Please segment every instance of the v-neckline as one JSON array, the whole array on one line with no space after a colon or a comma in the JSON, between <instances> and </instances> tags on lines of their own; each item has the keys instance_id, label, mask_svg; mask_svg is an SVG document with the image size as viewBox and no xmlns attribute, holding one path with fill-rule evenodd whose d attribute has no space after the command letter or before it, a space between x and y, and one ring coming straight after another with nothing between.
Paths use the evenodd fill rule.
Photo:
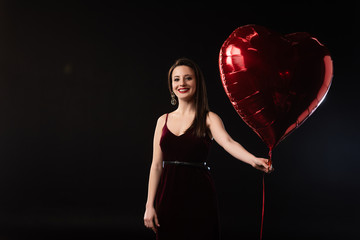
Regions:
<instances>
[{"instance_id":1,"label":"v-neckline","mask_svg":"<svg viewBox=\"0 0 360 240\"><path fill-rule=\"evenodd\" d=\"M165 125L168 131L174 136L179 138L180 137L184 136L188 131L187 130L183 133L179 135L174 134L168 127L167 124L167 120Z\"/></svg>"}]
</instances>

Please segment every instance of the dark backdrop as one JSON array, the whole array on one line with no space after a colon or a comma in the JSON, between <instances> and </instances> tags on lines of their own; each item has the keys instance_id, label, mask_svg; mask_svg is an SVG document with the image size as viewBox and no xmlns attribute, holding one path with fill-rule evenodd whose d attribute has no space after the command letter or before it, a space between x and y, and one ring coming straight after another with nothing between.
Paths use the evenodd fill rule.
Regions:
<instances>
[{"instance_id":1,"label":"dark backdrop","mask_svg":"<svg viewBox=\"0 0 360 240\"><path fill-rule=\"evenodd\" d=\"M151 162L153 133L157 118L162 114L173 110L166 84L167 70L176 58L185 56L194 59L203 70L207 83L210 108L221 116L230 135L257 156L267 156L266 146L237 115L227 98L221 84L218 67L218 52L223 42L235 28L250 23L262 25L282 33L306 31L316 37L330 49L334 63L333 84L324 102L306 122L275 149L273 155L275 172L266 178L266 195L264 239L354 239L358 231L360 166L357 151L359 147L359 115L358 78L357 73L359 48L355 33L356 6L331 1L323 5L306 2L282 4L243 1L235 5L221 1L203 4L184 1L171 2L131 3L56 1L0 1L0 239L90 239L154 239L153 233L143 227L143 217L149 169ZM262 189L261 173L247 165L235 160L214 142L209 161L218 191L223 239L259 239Z\"/></svg>"}]
</instances>

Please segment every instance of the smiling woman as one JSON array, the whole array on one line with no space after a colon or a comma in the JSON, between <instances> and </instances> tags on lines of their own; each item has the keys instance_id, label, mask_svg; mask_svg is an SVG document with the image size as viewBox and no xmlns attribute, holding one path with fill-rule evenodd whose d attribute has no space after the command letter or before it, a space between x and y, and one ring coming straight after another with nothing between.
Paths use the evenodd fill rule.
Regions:
<instances>
[{"instance_id":1,"label":"smiling woman","mask_svg":"<svg viewBox=\"0 0 360 240\"><path fill-rule=\"evenodd\" d=\"M193 130L196 136L201 137L208 133L208 129L206 125L206 117L209 110L206 88L204 77L201 70L197 64L189 59L185 58L179 58L170 69L168 75L168 84L169 90L172 96L176 96L179 101L179 106L190 106L194 105L195 115L194 119L191 119L192 124L189 128L189 132Z\"/></svg>"},{"instance_id":2,"label":"smiling woman","mask_svg":"<svg viewBox=\"0 0 360 240\"><path fill-rule=\"evenodd\" d=\"M224 127L220 118L214 113L209 111L204 78L198 66L191 60L183 58L176 61L169 71L168 80L169 88L172 98L176 97L178 101L178 106L176 110L170 113L162 115L158 120L154 134L153 159L150 171L148 190L148 196L144 218L145 226L152 229L157 235L157 240L216 240L220 238L218 214L218 204L213 180L206 162L211 144L213 139L228 152L236 158L249 164L262 171L269 172L270 168L267 159L255 157L229 136Z\"/></svg>"}]
</instances>

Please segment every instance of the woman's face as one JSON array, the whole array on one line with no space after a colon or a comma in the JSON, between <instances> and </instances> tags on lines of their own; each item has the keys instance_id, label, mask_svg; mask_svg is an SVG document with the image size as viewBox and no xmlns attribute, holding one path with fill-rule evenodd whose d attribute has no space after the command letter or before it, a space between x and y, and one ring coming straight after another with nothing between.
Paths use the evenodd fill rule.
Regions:
<instances>
[{"instance_id":1,"label":"woman's face","mask_svg":"<svg viewBox=\"0 0 360 240\"><path fill-rule=\"evenodd\" d=\"M196 81L194 72L192 68L187 66L178 66L173 70L172 77L172 89L174 93L178 98L180 100L191 101L196 91Z\"/></svg>"}]
</instances>

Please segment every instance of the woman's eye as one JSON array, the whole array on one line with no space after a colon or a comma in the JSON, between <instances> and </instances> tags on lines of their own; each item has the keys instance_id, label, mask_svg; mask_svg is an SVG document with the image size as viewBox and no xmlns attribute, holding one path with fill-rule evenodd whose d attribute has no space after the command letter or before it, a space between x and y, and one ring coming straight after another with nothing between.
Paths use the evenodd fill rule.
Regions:
<instances>
[{"instance_id":1,"label":"woman's eye","mask_svg":"<svg viewBox=\"0 0 360 240\"><path fill-rule=\"evenodd\" d=\"M192 78L191 77L187 77L186 80L192 80Z\"/></svg>"},{"instance_id":2,"label":"woman's eye","mask_svg":"<svg viewBox=\"0 0 360 240\"><path fill-rule=\"evenodd\" d=\"M179 78L175 78L174 81L179 81Z\"/></svg>"}]
</instances>

